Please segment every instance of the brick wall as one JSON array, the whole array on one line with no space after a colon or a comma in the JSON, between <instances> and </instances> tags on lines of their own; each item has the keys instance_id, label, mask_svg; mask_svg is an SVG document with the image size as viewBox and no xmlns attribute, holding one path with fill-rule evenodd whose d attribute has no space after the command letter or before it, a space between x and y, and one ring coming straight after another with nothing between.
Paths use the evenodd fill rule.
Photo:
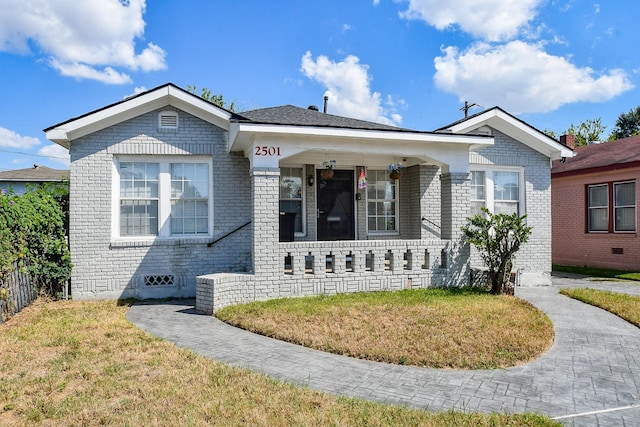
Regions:
<instances>
[{"instance_id":1,"label":"brick wall","mask_svg":"<svg viewBox=\"0 0 640 427\"><path fill-rule=\"evenodd\" d=\"M470 155L471 169L476 165L490 166L494 165L524 167L525 193L525 208L527 216L527 224L533 227L529 241L521 247L515 258L514 269L520 271L521 285L550 285L551 259L551 194L550 163L549 158L494 129L495 146L484 148ZM482 263L476 251L472 248L472 265L481 267Z\"/></svg>"},{"instance_id":2,"label":"brick wall","mask_svg":"<svg viewBox=\"0 0 640 427\"><path fill-rule=\"evenodd\" d=\"M114 168L114 157L130 154L156 156L185 156L194 154L213 158L213 181L214 237L223 235L251 219L250 207L248 161L242 156L226 153L227 135L225 131L181 111L178 131L158 131L158 109L74 141L71 145L70 227L71 235L70 245L73 265L72 280L72 294L75 299L98 298L159 298L169 296L194 296L196 276L213 272L246 271L250 268L251 240L250 230L245 228L210 248L206 247L211 238L168 240L122 242L112 238L112 176ZM174 285L144 286L144 277L150 275L174 275Z\"/></svg>"},{"instance_id":3,"label":"brick wall","mask_svg":"<svg viewBox=\"0 0 640 427\"><path fill-rule=\"evenodd\" d=\"M636 180L636 201L640 200L640 168L628 168L628 169L563 177L553 178L552 189L552 210L553 214L552 225L553 229L552 238L552 256L554 264L606 268L637 271L640 269L640 242L637 231L633 233L587 233L586 194L586 186L592 184ZM640 224L640 209L636 209L637 220L636 224ZM622 254L614 252L614 248L618 249L622 249Z\"/></svg>"}]
</instances>

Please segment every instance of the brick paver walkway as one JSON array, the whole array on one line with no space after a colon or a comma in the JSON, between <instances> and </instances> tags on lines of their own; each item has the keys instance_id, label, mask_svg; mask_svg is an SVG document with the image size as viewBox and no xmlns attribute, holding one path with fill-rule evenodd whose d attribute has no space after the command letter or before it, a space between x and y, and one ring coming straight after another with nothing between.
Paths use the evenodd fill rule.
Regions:
<instances>
[{"instance_id":1,"label":"brick paver walkway","mask_svg":"<svg viewBox=\"0 0 640 427\"><path fill-rule=\"evenodd\" d=\"M129 310L128 317L133 323L155 335L214 359L236 366L248 368L282 380L339 395L358 397L391 404L402 404L434 411L443 411L453 408L469 411L494 412L519 412L530 411L544 413L570 426L640 426L640 329L609 313L558 294L559 287L595 287L640 295L640 286L613 282L589 282L581 279L554 277L554 286L534 288L518 287L515 293L545 311L553 322L556 335L554 345L545 355L527 365L501 370L438 370L371 362L321 352L260 336L226 325L213 317L195 314L193 300L136 304Z\"/></svg>"}]
</instances>

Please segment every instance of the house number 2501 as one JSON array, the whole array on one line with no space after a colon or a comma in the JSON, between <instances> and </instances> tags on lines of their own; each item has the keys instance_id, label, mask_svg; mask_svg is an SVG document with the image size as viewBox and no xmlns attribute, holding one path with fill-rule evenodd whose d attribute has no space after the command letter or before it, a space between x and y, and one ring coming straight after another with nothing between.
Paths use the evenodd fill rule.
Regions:
<instances>
[{"instance_id":1,"label":"house number 2501","mask_svg":"<svg viewBox=\"0 0 640 427\"><path fill-rule=\"evenodd\" d=\"M268 146L256 146L255 149L255 156L280 156L280 147Z\"/></svg>"}]
</instances>

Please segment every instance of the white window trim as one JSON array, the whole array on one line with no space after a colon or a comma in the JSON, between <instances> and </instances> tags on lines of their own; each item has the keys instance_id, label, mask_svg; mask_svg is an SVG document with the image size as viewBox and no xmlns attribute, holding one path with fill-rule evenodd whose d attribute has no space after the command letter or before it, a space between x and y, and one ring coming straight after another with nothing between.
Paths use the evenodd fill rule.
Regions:
<instances>
[{"instance_id":1,"label":"white window trim","mask_svg":"<svg viewBox=\"0 0 640 427\"><path fill-rule=\"evenodd\" d=\"M382 231L374 230L369 230L368 226L369 222L369 216L368 212L369 202L368 191L365 190L365 228L367 235L376 236L400 236L400 189L399 180L395 180L395 216L396 220L395 224L396 230L386 230ZM387 168L381 167L382 168L368 167L366 170L367 175L371 171L382 171L386 172L387 181L392 181L389 177L390 173ZM357 182L356 184L356 192L357 190ZM375 200L382 200L380 199L372 199Z\"/></svg>"},{"instance_id":2,"label":"white window trim","mask_svg":"<svg viewBox=\"0 0 640 427\"><path fill-rule=\"evenodd\" d=\"M485 173L485 206L492 215L495 211L494 207L494 187L493 172L517 172L519 176L519 196L518 208L519 216L521 217L527 213L526 208L525 197L526 193L524 173L525 167L511 166L484 165L472 164L470 166L470 171L480 171Z\"/></svg>"},{"instance_id":3,"label":"white window trim","mask_svg":"<svg viewBox=\"0 0 640 427\"><path fill-rule=\"evenodd\" d=\"M280 165L278 169L285 168L292 168L301 169L302 187L302 201L301 199L302 206L301 210L302 220L302 232L295 232L294 235L298 237L307 237L307 185L307 174L305 165L293 164L295 165L287 164L285 165ZM281 199L278 196L278 203Z\"/></svg>"},{"instance_id":4,"label":"white window trim","mask_svg":"<svg viewBox=\"0 0 640 427\"><path fill-rule=\"evenodd\" d=\"M210 239L213 235L214 213L213 170L213 158L205 156L138 156L123 155L114 157L112 164L112 187L111 240L117 242L143 242L147 243L159 240L201 240L205 238ZM158 236L120 236L120 181L119 166L120 162L132 162L155 163L159 164L158 191L159 196L158 211ZM191 234L171 235L170 225L171 203L170 191L171 186L170 163L207 163L209 167L208 222L208 234Z\"/></svg>"}]
</instances>

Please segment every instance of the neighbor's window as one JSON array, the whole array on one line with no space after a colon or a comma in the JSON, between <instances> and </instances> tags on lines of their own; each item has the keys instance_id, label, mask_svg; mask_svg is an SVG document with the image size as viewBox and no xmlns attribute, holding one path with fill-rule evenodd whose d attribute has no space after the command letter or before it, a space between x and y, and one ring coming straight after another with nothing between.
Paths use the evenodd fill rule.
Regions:
<instances>
[{"instance_id":1,"label":"neighbor's window","mask_svg":"<svg viewBox=\"0 0 640 427\"><path fill-rule=\"evenodd\" d=\"M588 231L592 232L597 231L608 231L609 225L608 210L609 212L608 202L609 198L608 193L608 184L603 184L601 185L593 185L588 187Z\"/></svg>"},{"instance_id":2,"label":"neighbor's window","mask_svg":"<svg viewBox=\"0 0 640 427\"><path fill-rule=\"evenodd\" d=\"M210 226L210 164L205 162L172 163L170 159L165 161L150 162L132 161L119 161L118 168L119 192L117 197L119 216L114 231L119 237L158 236L164 237L209 234Z\"/></svg>"},{"instance_id":3,"label":"neighbor's window","mask_svg":"<svg viewBox=\"0 0 640 427\"><path fill-rule=\"evenodd\" d=\"M302 168L288 167L281 167L280 170L279 208L280 212L295 213L295 233L303 233L303 172Z\"/></svg>"},{"instance_id":4,"label":"neighbor's window","mask_svg":"<svg viewBox=\"0 0 640 427\"><path fill-rule=\"evenodd\" d=\"M120 236L146 236L158 234L158 208L159 196L158 187L159 165L155 163L127 162L121 162L119 166L120 178Z\"/></svg>"},{"instance_id":5,"label":"neighbor's window","mask_svg":"<svg viewBox=\"0 0 640 427\"><path fill-rule=\"evenodd\" d=\"M204 163L171 163L171 215L170 219L172 235L185 234L208 234L208 205L209 183L208 165Z\"/></svg>"},{"instance_id":6,"label":"neighbor's window","mask_svg":"<svg viewBox=\"0 0 640 427\"><path fill-rule=\"evenodd\" d=\"M636 230L636 194L635 181L628 182L614 183L614 216L615 220L614 225L614 231L631 232Z\"/></svg>"},{"instance_id":7,"label":"neighbor's window","mask_svg":"<svg viewBox=\"0 0 640 427\"><path fill-rule=\"evenodd\" d=\"M471 191L471 216L480 212L480 208L485 207L491 212L495 214L511 214L515 213L520 216L524 215L523 202L521 192L521 180L522 174L520 170L493 169L486 169L482 170L472 170L470 187Z\"/></svg>"},{"instance_id":8,"label":"neighbor's window","mask_svg":"<svg viewBox=\"0 0 640 427\"><path fill-rule=\"evenodd\" d=\"M628 181L626 182L611 182L587 186L587 232L635 232L637 219L636 208L636 181Z\"/></svg>"},{"instance_id":9,"label":"neighbor's window","mask_svg":"<svg viewBox=\"0 0 640 427\"><path fill-rule=\"evenodd\" d=\"M384 170L367 170L367 177L368 181L367 190L367 223L369 232L398 232L398 209L397 180L390 180L388 171Z\"/></svg>"}]
</instances>

